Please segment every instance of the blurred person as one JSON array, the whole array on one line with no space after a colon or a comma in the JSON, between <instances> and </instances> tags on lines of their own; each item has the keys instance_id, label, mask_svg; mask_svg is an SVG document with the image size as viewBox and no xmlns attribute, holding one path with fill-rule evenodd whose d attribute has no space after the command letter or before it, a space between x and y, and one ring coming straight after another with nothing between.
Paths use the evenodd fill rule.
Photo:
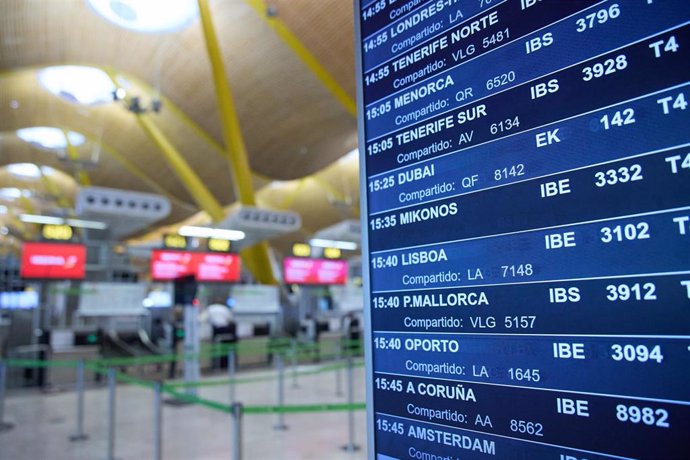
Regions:
<instances>
[{"instance_id":1,"label":"blurred person","mask_svg":"<svg viewBox=\"0 0 690 460\"><path fill-rule=\"evenodd\" d=\"M237 342L236 329L236 324L234 320L234 316L230 308L224 303L222 298L216 297L212 301L201 314L200 319L203 322L208 322L212 329L212 339L214 343L232 344ZM227 368L227 356L221 356L217 366L223 368Z\"/></svg>"},{"instance_id":2,"label":"blurred person","mask_svg":"<svg viewBox=\"0 0 690 460\"><path fill-rule=\"evenodd\" d=\"M183 309L182 305L176 305L173 309L172 319L168 325L171 331L171 352L175 358L170 361L169 373L168 378L171 379L175 378L177 367L177 351L178 345L182 340L184 336Z\"/></svg>"}]
</instances>

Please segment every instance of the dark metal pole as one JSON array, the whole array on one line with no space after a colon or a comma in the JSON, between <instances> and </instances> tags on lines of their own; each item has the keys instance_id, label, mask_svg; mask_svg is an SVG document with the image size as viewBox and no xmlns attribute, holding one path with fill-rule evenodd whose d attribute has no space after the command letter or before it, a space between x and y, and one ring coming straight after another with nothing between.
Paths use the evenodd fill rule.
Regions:
<instances>
[{"instance_id":1,"label":"dark metal pole","mask_svg":"<svg viewBox=\"0 0 690 460\"><path fill-rule=\"evenodd\" d=\"M232 460L242 460L243 447L242 430L242 422L243 408L242 403L232 403L232 425L233 423L232 431L233 435L232 456Z\"/></svg>"},{"instance_id":2,"label":"dark metal pole","mask_svg":"<svg viewBox=\"0 0 690 460\"><path fill-rule=\"evenodd\" d=\"M299 387L297 378L298 374L298 359L297 344L296 340L293 340L291 349L292 371L292 388L297 388Z\"/></svg>"},{"instance_id":3,"label":"dark metal pole","mask_svg":"<svg viewBox=\"0 0 690 460\"><path fill-rule=\"evenodd\" d=\"M155 460L162 460L163 456L162 427L162 417L163 413L162 408L162 385L160 381L154 383L154 438L155 436L154 445Z\"/></svg>"},{"instance_id":4,"label":"dark metal pole","mask_svg":"<svg viewBox=\"0 0 690 460\"><path fill-rule=\"evenodd\" d=\"M284 407L284 365L283 358L282 354L278 353L276 357L276 362L278 377L277 387L278 405L281 409ZM284 413L281 411L278 414L278 419L276 424L274 427L275 430L285 430L288 428L284 421Z\"/></svg>"},{"instance_id":5,"label":"dark metal pole","mask_svg":"<svg viewBox=\"0 0 690 460\"><path fill-rule=\"evenodd\" d=\"M236 384L235 380L236 376L236 368L235 349L231 347L228 351L228 376L230 381L229 385L230 397L230 403L232 406L235 402L235 388Z\"/></svg>"},{"instance_id":6,"label":"dark metal pole","mask_svg":"<svg viewBox=\"0 0 690 460\"><path fill-rule=\"evenodd\" d=\"M77 363L76 372L76 382L77 404L77 429L75 434L70 437L70 441L75 442L82 441L88 439L88 435L84 434L84 392L85 364L83 360L81 360Z\"/></svg>"},{"instance_id":7,"label":"dark metal pole","mask_svg":"<svg viewBox=\"0 0 690 460\"><path fill-rule=\"evenodd\" d=\"M347 388L347 398L350 405L354 404L354 374L352 350L348 350L347 357L347 367L348 371ZM361 448L355 444L354 439L355 429L354 412L351 407L348 411L348 436L349 440L347 444L341 448L348 452L355 452Z\"/></svg>"},{"instance_id":8,"label":"dark metal pole","mask_svg":"<svg viewBox=\"0 0 690 460\"><path fill-rule=\"evenodd\" d=\"M0 361L0 432L12 430L11 429L15 426L11 423L4 421L5 397L6 381L7 366L4 361Z\"/></svg>"},{"instance_id":9,"label":"dark metal pole","mask_svg":"<svg viewBox=\"0 0 690 460\"><path fill-rule=\"evenodd\" d=\"M116 419L115 412L115 402L116 378L115 371L112 367L107 370L107 378L109 391L108 394L108 431L107 454L107 460L115 460L115 423Z\"/></svg>"},{"instance_id":10,"label":"dark metal pole","mask_svg":"<svg viewBox=\"0 0 690 460\"><path fill-rule=\"evenodd\" d=\"M336 352L336 396L343 396L342 385L342 370L341 366L342 362L342 349L344 345L344 340L343 342L342 337L338 344Z\"/></svg>"}]
</instances>

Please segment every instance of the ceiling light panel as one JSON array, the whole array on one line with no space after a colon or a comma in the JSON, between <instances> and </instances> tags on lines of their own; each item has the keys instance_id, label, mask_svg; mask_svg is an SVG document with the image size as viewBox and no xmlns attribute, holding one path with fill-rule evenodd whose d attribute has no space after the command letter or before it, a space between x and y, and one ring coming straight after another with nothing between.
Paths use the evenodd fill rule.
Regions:
<instances>
[{"instance_id":1,"label":"ceiling light panel","mask_svg":"<svg viewBox=\"0 0 690 460\"><path fill-rule=\"evenodd\" d=\"M85 142L85 138L82 134L72 131L67 131L67 138L61 128L39 126L20 129L16 132L17 136L24 141L38 147L50 150L59 150L67 148L69 138L70 145L79 146Z\"/></svg>"},{"instance_id":2,"label":"ceiling light panel","mask_svg":"<svg viewBox=\"0 0 690 460\"><path fill-rule=\"evenodd\" d=\"M212 228L208 227L188 226L183 226L178 231L179 235L185 236L203 238L214 238L234 241L238 241L244 239L246 235L244 232L236 230Z\"/></svg>"},{"instance_id":3,"label":"ceiling light panel","mask_svg":"<svg viewBox=\"0 0 690 460\"><path fill-rule=\"evenodd\" d=\"M110 77L102 70L97 68L84 66L54 66L42 69L38 73L38 79L42 86L53 94L73 104L92 106L113 102L113 93L116 88Z\"/></svg>"},{"instance_id":4,"label":"ceiling light panel","mask_svg":"<svg viewBox=\"0 0 690 460\"><path fill-rule=\"evenodd\" d=\"M41 175L41 169L36 165L32 163L17 163L8 165L4 168L11 174L23 178L30 178L28 179L39 178Z\"/></svg>"},{"instance_id":5,"label":"ceiling light panel","mask_svg":"<svg viewBox=\"0 0 690 460\"><path fill-rule=\"evenodd\" d=\"M86 0L88 4L100 15L109 21L123 28L146 33L164 33L179 30L188 26L198 17L197 0Z\"/></svg>"}]
</instances>

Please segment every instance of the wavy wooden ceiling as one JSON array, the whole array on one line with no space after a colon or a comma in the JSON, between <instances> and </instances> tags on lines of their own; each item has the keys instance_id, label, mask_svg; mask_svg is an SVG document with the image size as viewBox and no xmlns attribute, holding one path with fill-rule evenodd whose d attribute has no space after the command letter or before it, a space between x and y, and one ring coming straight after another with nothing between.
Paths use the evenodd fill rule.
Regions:
<instances>
[{"instance_id":1,"label":"wavy wooden ceiling","mask_svg":"<svg viewBox=\"0 0 690 460\"><path fill-rule=\"evenodd\" d=\"M94 13L84 0L4 0L0 2L0 165L21 161L35 162L70 172L53 154L29 146L12 135L13 130L29 126L58 126L85 134L89 141L78 150L83 159L91 158L98 147L98 165L89 172L94 185L168 194L175 205L167 224L189 217L198 211L188 193L163 161L156 148L121 104L112 103L94 108L77 107L50 94L37 82L36 70L50 65L81 64L111 69L134 85L130 93L149 99L152 91L160 91L165 100L162 112L153 118L220 202L227 206L234 201L229 167L218 150L222 135L210 68L198 19L181 32L164 35L142 34L117 27ZM303 214L306 231L315 230L352 215L358 204L357 172L348 167L341 171L337 164L317 174L356 146L356 121L252 8L242 0L217 0L211 2L214 24L219 38L257 188L274 179L285 181L311 177L301 182L299 194L287 207ZM353 98L355 93L351 2L340 0L265 0L267 4ZM278 187L261 191L259 202L268 207L285 207L277 196L290 192ZM143 180L116 158L123 157L154 182ZM338 195L347 196L352 209L344 209Z\"/></svg>"}]
</instances>

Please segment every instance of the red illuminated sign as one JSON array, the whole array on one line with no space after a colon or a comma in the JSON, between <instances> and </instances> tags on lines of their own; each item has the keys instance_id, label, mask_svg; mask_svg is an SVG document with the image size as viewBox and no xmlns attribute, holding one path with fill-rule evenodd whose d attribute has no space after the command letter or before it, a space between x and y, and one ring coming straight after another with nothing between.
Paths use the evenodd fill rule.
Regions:
<instances>
[{"instance_id":1,"label":"red illuminated sign","mask_svg":"<svg viewBox=\"0 0 690 460\"><path fill-rule=\"evenodd\" d=\"M151 275L154 280L174 280L185 276L194 275L198 281L237 282L240 277L240 260L238 255L233 254L202 253L178 251L154 250L151 257Z\"/></svg>"},{"instance_id":2,"label":"red illuminated sign","mask_svg":"<svg viewBox=\"0 0 690 460\"><path fill-rule=\"evenodd\" d=\"M239 281L240 275L240 260L238 255L234 254L197 253L197 260L196 277L198 281L211 281L234 282Z\"/></svg>"},{"instance_id":3,"label":"red illuminated sign","mask_svg":"<svg viewBox=\"0 0 690 460\"><path fill-rule=\"evenodd\" d=\"M86 247L82 245L72 244L34 243L24 243L22 250L21 277L26 278L76 279L84 279L85 273Z\"/></svg>"},{"instance_id":4,"label":"red illuminated sign","mask_svg":"<svg viewBox=\"0 0 690 460\"><path fill-rule=\"evenodd\" d=\"M348 265L346 261L342 260L326 260L288 257L284 259L284 281L288 284L312 284L316 285L345 284L347 279Z\"/></svg>"}]
</instances>

